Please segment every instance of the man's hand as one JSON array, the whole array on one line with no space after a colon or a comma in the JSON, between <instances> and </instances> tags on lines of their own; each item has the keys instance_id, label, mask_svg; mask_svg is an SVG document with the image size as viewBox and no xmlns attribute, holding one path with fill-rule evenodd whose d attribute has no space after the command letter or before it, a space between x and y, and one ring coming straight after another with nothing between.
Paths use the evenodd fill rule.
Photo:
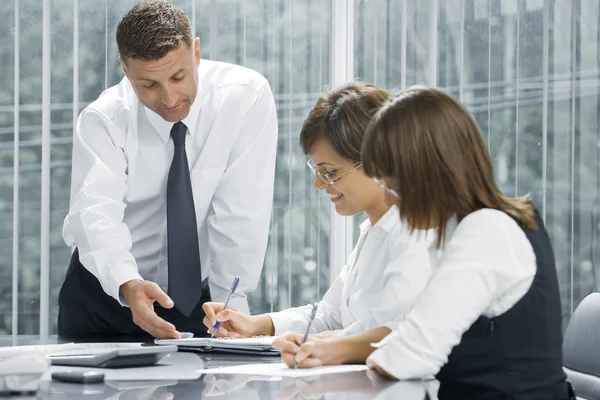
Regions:
<instances>
[{"instance_id":1,"label":"man's hand","mask_svg":"<svg viewBox=\"0 0 600 400\"><path fill-rule=\"evenodd\" d=\"M260 315L252 316L238 310L230 306L225 310L223 310L224 303L208 302L202 305L205 315L203 322L208 329L208 333L212 333L217 322L221 322L216 334L217 337L232 337L237 338L244 337L251 337L257 335L274 335L274 328L271 318L267 315Z\"/></svg>"},{"instance_id":2,"label":"man's hand","mask_svg":"<svg viewBox=\"0 0 600 400\"><path fill-rule=\"evenodd\" d=\"M170 309L174 306L173 302L168 296L156 283L147 281L137 280L130 280L120 286L120 294L128 304L131 310L133 318L133 322L145 331L157 338L164 339L177 339L181 338L181 334L177 331L174 325L162 319L154 312L153 303L158 302L162 307Z\"/></svg>"}]
</instances>

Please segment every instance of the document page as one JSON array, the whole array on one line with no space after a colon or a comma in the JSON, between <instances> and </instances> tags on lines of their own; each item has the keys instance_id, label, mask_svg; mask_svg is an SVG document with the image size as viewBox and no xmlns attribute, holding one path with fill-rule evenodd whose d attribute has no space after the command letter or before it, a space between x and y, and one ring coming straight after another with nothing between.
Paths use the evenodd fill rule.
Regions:
<instances>
[{"instance_id":1,"label":"document page","mask_svg":"<svg viewBox=\"0 0 600 400\"><path fill-rule=\"evenodd\" d=\"M193 338L171 339L158 339L154 342L161 345L174 345L191 347L202 346L212 346L216 347L223 346L233 346L243 348L266 347L270 347L275 339L275 337L254 337L250 338L240 338L236 339L222 338Z\"/></svg>"},{"instance_id":2,"label":"document page","mask_svg":"<svg viewBox=\"0 0 600 400\"><path fill-rule=\"evenodd\" d=\"M204 374L221 374L244 375L272 376L289 377L300 377L315 376L348 372L363 371L369 368L365 365L349 365L327 366L311 368L300 368L296 369L290 368L283 363L273 363L269 364L252 364L240 365L229 367L206 369L197 372Z\"/></svg>"}]
</instances>

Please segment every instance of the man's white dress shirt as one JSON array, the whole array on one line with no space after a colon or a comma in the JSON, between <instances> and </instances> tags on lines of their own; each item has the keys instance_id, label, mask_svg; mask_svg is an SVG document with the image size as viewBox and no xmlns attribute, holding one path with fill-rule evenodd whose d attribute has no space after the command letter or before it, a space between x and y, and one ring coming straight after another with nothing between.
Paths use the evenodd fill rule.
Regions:
<instances>
[{"instance_id":1,"label":"man's white dress shirt","mask_svg":"<svg viewBox=\"0 0 600 400\"><path fill-rule=\"evenodd\" d=\"M455 216L450 220L444 250L438 250L433 274L425 289L418 297L410 311L401 316L394 322L386 324L393 332L375 346L379 348L368 359L398 379L425 378L436 374L447 361L453 347L460 343L461 337L481 315L491 318L501 315L513 307L529 290L537 270L536 258L532 247L524 232L512 218L498 210L482 209L468 215L458 225Z\"/></svg>"},{"instance_id":2,"label":"man's white dress shirt","mask_svg":"<svg viewBox=\"0 0 600 400\"><path fill-rule=\"evenodd\" d=\"M399 314L408 310L419 292L424 288L431 274L430 249L436 246L434 231L415 231L411 233L407 225L400 219L398 210L395 206L389 209L373 227L368 219L361 224L361 234L348 262L319 303L316 316L311 326L311 334L329 330L343 330L342 334L351 334L377 327L395 319ZM268 314L273 321L276 336L288 331L306 332L313 306L308 305Z\"/></svg>"},{"instance_id":3,"label":"man's white dress shirt","mask_svg":"<svg viewBox=\"0 0 600 400\"><path fill-rule=\"evenodd\" d=\"M128 79L124 78L119 84L104 91L99 98L81 112L73 140L73 163L70 210L64 222L63 237L67 244L78 248L81 263L98 278L105 292L122 303L119 294L120 285L132 279L143 279L156 282L166 291L168 287L167 233L166 224L166 183L174 151L170 130L174 123L168 122L141 104ZM274 100L267 80L257 72L232 64L201 60L197 95L188 115L182 122L188 127L186 146L194 198L203 279L208 278L213 301L225 301L234 277L240 277L238 289L231 301L232 306L248 311L246 292L255 289L260 276L267 244L272 204L277 137L277 121Z\"/></svg>"}]
</instances>

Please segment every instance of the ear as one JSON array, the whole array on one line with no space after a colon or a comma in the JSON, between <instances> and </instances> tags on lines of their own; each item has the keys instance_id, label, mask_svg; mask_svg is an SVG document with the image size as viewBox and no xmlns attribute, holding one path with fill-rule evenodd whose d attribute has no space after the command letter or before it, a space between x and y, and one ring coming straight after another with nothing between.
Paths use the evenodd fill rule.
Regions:
<instances>
[{"instance_id":1,"label":"ear","mask_svg":"<svg viewBox=\"0 0 600 400\"><path fill-rule=\"evenodd\" d=\"M130 79L125 62L123 61L121 57L118 57L118 60L121 66L123 72L125 76L129 79Z\"/></svg>"},{"instance_id":2,"label":"ear","mask_svg":"<svg viewBox=\"0 0 600 400\"><path fill-rule=\"evenodd\" d=\"M197 37L195 38L194 39L194 60L195 58L196 67L198 67L200 62L201 55L201 51L200 42L198 37Z\"/></svg>"}]
</instances>

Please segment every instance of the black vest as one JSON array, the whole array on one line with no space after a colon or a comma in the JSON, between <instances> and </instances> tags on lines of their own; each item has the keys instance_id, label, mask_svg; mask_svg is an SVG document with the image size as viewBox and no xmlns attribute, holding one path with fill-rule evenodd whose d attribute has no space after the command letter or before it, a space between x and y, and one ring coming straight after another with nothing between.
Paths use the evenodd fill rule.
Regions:
<instances>
[{"instance_id":1,"label":"black vest","mask_svg":"<svg viewBox=\"0 0 600 400\"><path fill-rule=\"evenodd\" d=\"M436 376L440 383L439 400L464 399L525 400L565 400L571 398L571 390L562 367L562 338L560 297L553 249L541 218L536 211L537 230L528 230L521 226L532 246L537 260L537 271L529 291L510 310L492 319L481 316L463 335L460 343L452 350L447 363Z\"/></svg>"}]
</instances>

